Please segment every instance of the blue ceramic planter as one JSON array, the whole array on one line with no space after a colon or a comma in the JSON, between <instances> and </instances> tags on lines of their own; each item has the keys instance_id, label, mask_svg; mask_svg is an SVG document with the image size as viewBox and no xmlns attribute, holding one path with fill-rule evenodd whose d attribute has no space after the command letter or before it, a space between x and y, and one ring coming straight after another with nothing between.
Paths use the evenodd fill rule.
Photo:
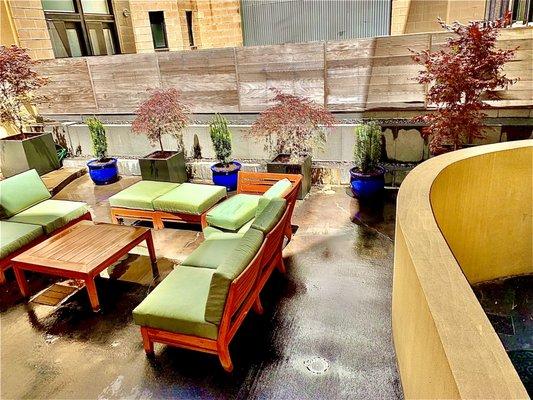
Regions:
<instances>
[{"instance_id":1,"label":"blue ceramic planter","mask_svg":"<svg viewBox=\"0 0 533 400\"><path fill-rule=\"evenodd\" d=\"M93 181L96 185L104 185L112 183L118 181L118 175L117 158L108 158L105 162L101 162L96 159L89 161L87 164L89 171L90 176Z\"/></svg>"},{"instance_id":2,"label":"blue ceramic planter","mask_svg":"<svg viewBox=\"0 0 533 400\"><path fill-rule=\"evenodd\" d=\"M225 186L227 189L227 191L233 191L237 189L237 183L238 173L241 168L241 163L232 160L230 169L225 167L220 163L215 164L211 166L212 175L213 183L218 186Z\"/></svg>"},{"instance_id":3,"label":"blue ceramic planter","mask_svg":"<svg viewBox=\"0 0 533 400\"><path fill-rule=\"evenodd\" d=\"M377 170L371 173L363 173L358 171L354 168L350 169L351 190L355 197L359 199L367 199L374 198L382 194L384 190L384 179L385 169L379 167Z\"/></svg>"}]
</instances>

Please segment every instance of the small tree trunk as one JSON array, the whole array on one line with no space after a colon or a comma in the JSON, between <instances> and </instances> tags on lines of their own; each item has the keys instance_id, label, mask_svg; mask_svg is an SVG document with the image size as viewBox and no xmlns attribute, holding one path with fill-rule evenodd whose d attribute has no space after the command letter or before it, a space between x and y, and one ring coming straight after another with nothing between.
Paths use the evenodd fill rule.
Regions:
<instances>
[{"instance_id":1,"label":"small tree trunk","mask_svg":"<svg viewBox=\"0 0 533 400\"><path fill-rule=\"evenodd\" d=\"M159 133L158 138L160 146L162 152L164 151L163 146L162 139L161 135L162 137L160 130Z\"/></svg>"}]
</instances>

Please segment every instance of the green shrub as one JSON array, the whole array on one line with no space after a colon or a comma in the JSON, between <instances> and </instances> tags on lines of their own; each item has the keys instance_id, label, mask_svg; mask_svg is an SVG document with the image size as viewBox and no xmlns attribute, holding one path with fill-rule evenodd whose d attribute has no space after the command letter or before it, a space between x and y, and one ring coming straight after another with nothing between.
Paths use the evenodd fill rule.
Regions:
<instances>
[{"instance_id":1,"label":"green shrub","mask_svg":"<svg viewBox=\"0 0 533 400\"><path fill-rule=\"evenodd\" d=\"M371 122L370 123L357 125L355 128L355 135L354 156L355 166L358 171L365 173L371 172L377 169L381 154L381 127L375 123Z\"/></svg>"},{"instance_id":2,"label":"green shrub","mask_svg":"<svg viewBox=\"0 0 533 400\"><path fill-rule=\"evenodd\" d=\"M228 128L228 123L227 119L219 114L215 114L209 125L210 134L216 156L217 160L221 163L225 165L229 164L232 151L231 137L231 133Z\"/></svg>"},{"instance_id":3,"label":"green shrub","mask_svg":"<svg viewBox=\"0 0 533 400\"><path fill-rule=\"evenodd\" d=\"M107 155L107 142L105 129L99 119L95 117L91 117L86 119L86 123L89 128L93 151L94 156L98 159L101 160L105 159Z\"/></svg>"}]
</instances>

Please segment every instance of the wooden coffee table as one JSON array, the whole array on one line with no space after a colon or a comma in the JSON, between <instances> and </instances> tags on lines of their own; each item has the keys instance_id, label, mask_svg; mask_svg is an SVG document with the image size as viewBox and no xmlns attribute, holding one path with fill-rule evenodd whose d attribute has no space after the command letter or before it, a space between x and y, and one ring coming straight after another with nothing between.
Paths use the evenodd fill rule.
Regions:
<instances>
[{"instance_id":1,"label":"wooden coffee table","mask_svg":"<svg viewBox=\"0 0 533 400\"><path fill-rule=\"evenodd\" d=\"M29 249L11 260L13 268L20 290L26 298L30 295L27 281L24 274L24 270L33 271L67 278L84 280L88 292L91 305L94 311L99 311L100 307L94 279L102 271L117 261L142 241L146 241L150 257L154 279L159 275L153 241L150 229L142 227L123 226L112 224L96 224L90 221L82 221Z\"/></svg>"}]
</instances>

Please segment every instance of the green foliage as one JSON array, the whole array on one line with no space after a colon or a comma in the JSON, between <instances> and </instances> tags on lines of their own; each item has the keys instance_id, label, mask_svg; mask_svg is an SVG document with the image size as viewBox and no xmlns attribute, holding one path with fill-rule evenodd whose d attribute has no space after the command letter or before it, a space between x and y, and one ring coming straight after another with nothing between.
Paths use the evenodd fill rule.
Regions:
<instances>
[{"instance_id":1,"label":"green foliage","mask_svg":"<svg viewBox=\"0 0 533 400\"><path fill-rule=\"evenodd\" d=\"M215 114L215 115L209 125L210 134L217 160L221 163L225 165L229 164L232 151L231 137L231 133L228 127L228 123L227 119L219 114Z\"/></svg>"},{"instance_id":2,"label":"green foliage","mask_svg":"<svg viewBox=\"0 0 533 400\"><path fill-rule=\"evenodd\" d=\"M357 125L355 128L355 135L354 156L355 166L360 172L367 173L371 172L377 169L381 154L381 146L382 142L381 137L381 127L373 122Z\"/></svg>"},{"instance_id":3,"label":"green foliage","mask_svg":"<svg viewBox=\"0 0 533 400\"><path fill-rule=\"evenodd\" d=\"M107 152L107 142L105 129L99 119L95 117L91 117L86 119L86 123L89 129L92 143L93 152L94 156L100 160L106 158Z\"/></svg>"}]
</instances>

